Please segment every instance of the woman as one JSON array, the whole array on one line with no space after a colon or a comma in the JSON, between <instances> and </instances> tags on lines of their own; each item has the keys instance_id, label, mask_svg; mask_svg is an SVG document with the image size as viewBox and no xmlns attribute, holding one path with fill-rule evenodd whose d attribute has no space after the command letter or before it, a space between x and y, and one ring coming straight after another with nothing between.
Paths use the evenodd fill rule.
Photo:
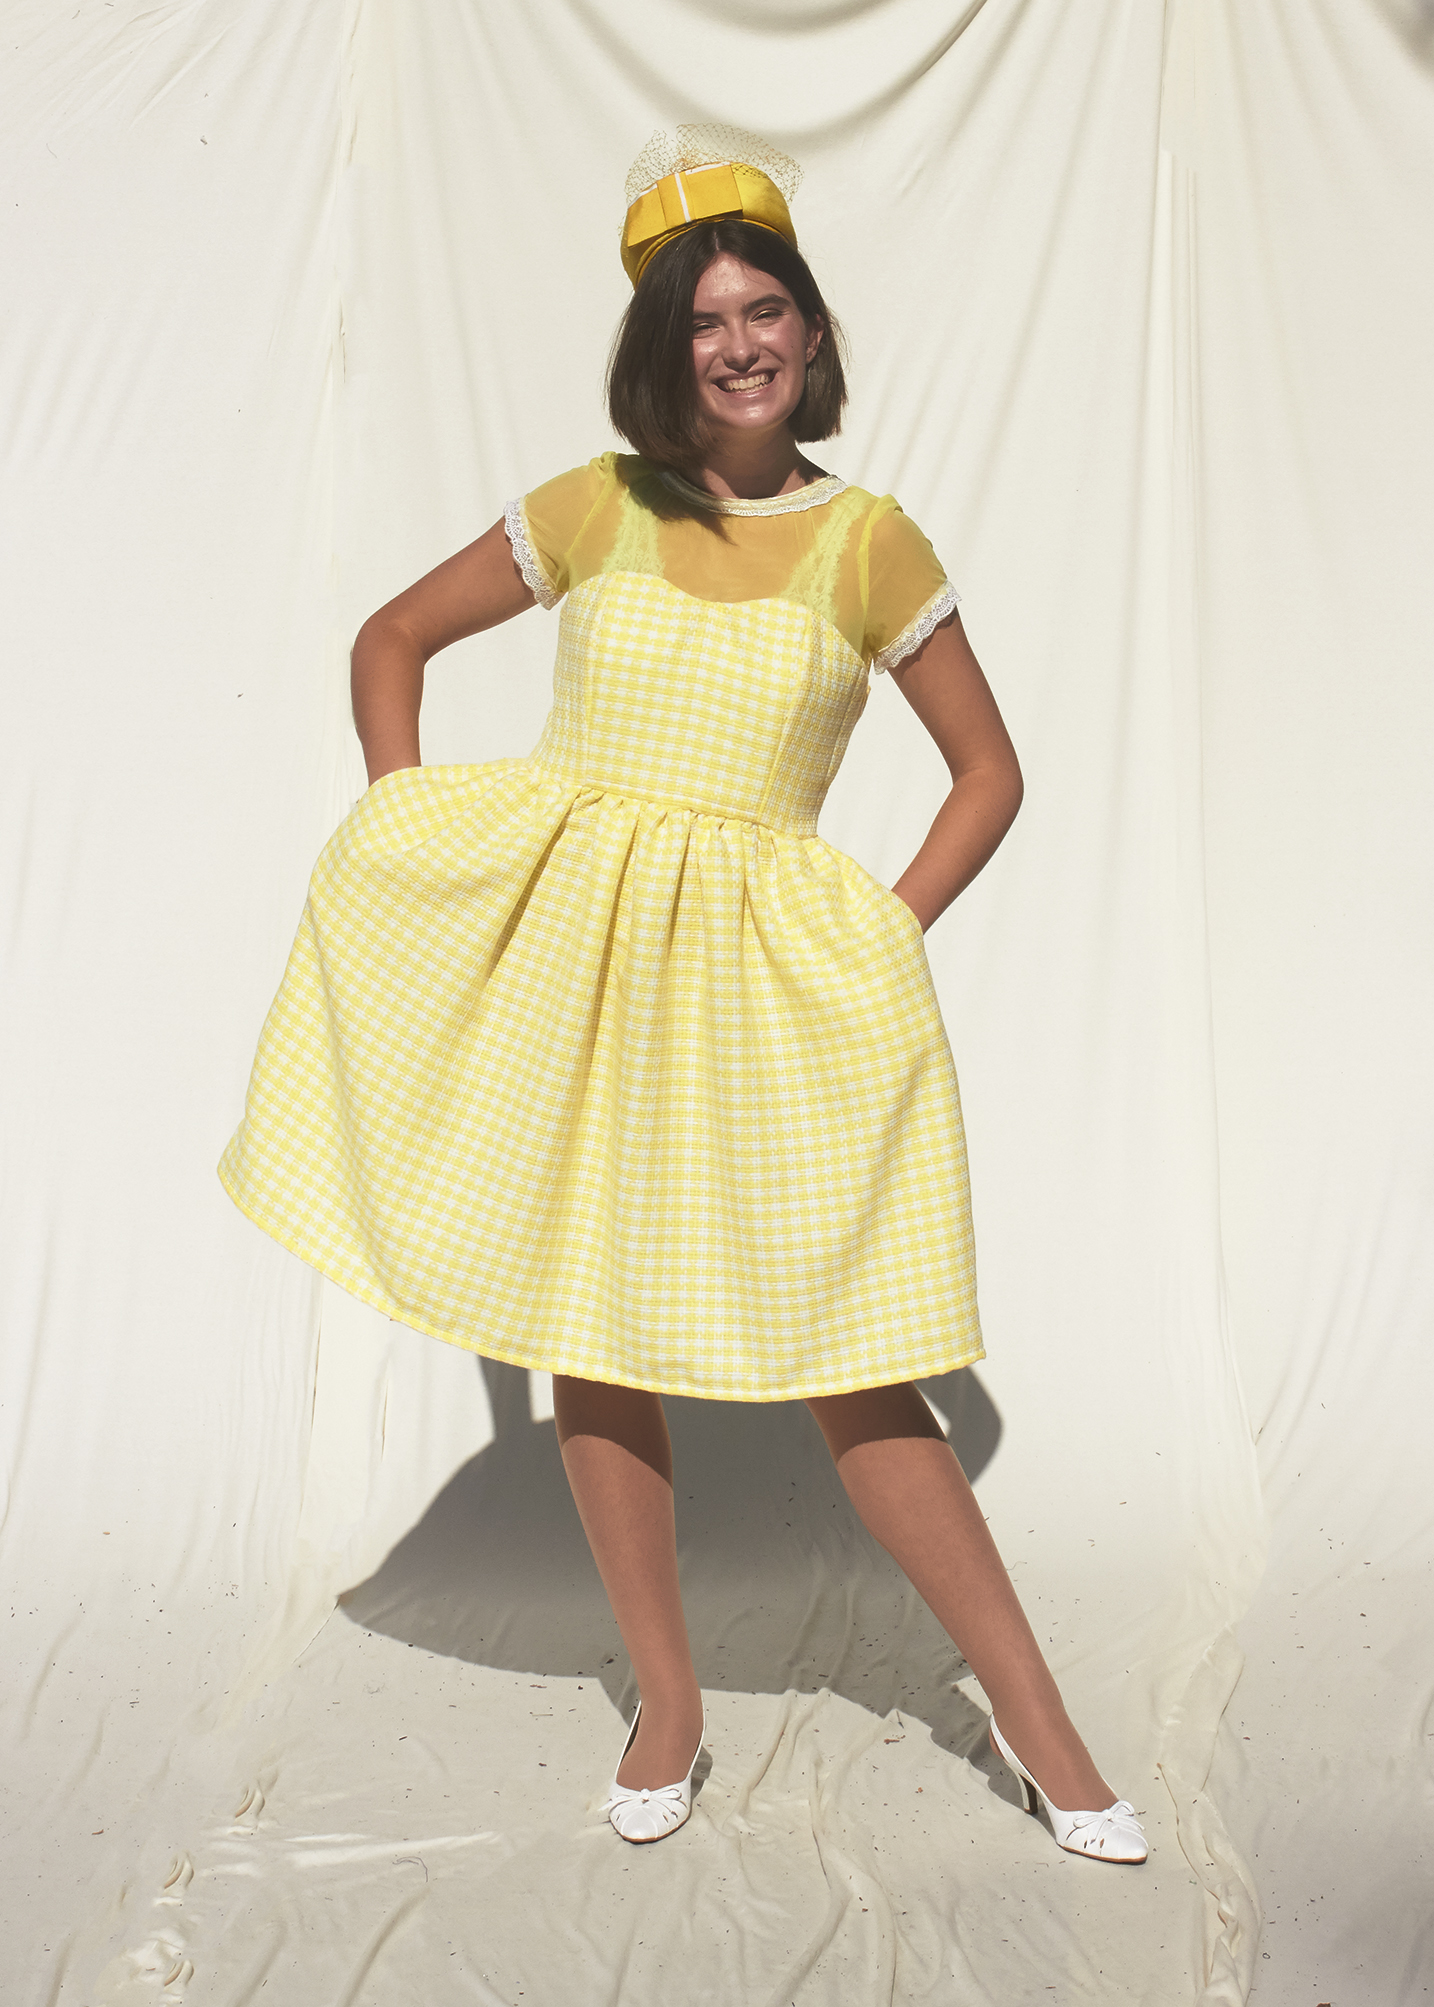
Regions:
<instances>
[{"instance_id":1,"label":"woman","mask_svg":"<svg viewBox=\"0 0 1434 2007\"><path fill-rule=\"evenodd\" d=\"M1060 1845L1107 1861L1145 1858L1134 1812L1108 1789L1070 1722L957 1461L913 1381L981 1358L959 1098L921 936L989 859L1016 813L1022 788L1015 756L931 548L898 508L821 471L799 448L836 431L845 397L836 325L798 251L787 205L796 170L755 142L684 131L685 151L636 166L621 255L636 289L609 367L611 417L638 454L606 455L511 504L504 520L366 621L353 650L353 704L372 786L325 850L222 1175L236 1202L287 1246L403 1323L554 1377L555 1422L575 1498L642 1696L608 1799L611 1824L628 1841L661 1839L686 1821L705 1719L679 1599L670 1453L660 1394L807 1400L857 1511L945 1625L993 1703L992 1742L1046 1804ZM426 660L450 643L564 595L552 713L531 759L435 769L421 766L418 720ZM891 672L948 763L953 785L917 855L891 892L815 835L816 815L866 697L869 670Z\"/></svg>"}]
</instances>

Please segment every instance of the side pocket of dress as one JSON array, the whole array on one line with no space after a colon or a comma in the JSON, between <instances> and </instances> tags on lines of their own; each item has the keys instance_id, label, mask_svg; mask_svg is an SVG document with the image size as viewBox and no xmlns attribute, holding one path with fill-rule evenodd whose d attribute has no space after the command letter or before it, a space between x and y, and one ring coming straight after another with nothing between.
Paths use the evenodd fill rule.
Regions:
<instances>
[{"instance_id":1,"label":"side pocket of dress","mask_svg":"<svg viewBox=\"0 0 1434 2007\"><path fill-rule=\"evenodd\" d=\"M394 768L374 780L356 800L339 826L331 843L342 843L351 853L390 848L403 823L394 820L394 813L408 784L427 770L421 766Z\"/></svg>"},{"instance_id":2,"label":"side pocket of dress","mask_svg":"<svg viewBox=\"0 0 1434 2007\"><path fill-rule=\"evenodd\" d=\"M924 944L925 930L913 909L897 894L888 887L882 886L881 889L892 904L898 909L901 916L914 931L918 942Z\"/></svg>"},{"instance_id":3,"label":"side pocket of dress","mask_svg":"<svg viewBox=\"0 0 1434 2007\"><path fill-rule=\"evenodd\" d=\"M879 880L870 877L870 883L880 903L889 908L894 908L901 922L914 933L917 944L924 947L924 930L917 916L902 898Z\"/></svg>"},{"instance_id":4,"label":"side pocket of dress","mask_svg":"<svg viewBox=\"0 0 1434 2007\"><path fill-rule=\"evenodd\" d=\"M358 798L359 802L377 799L380 791L387 791L390 784L396 782L400 776L410 776L423 770L421 766L406 766L393 768L369 784L362 795Z\"/></svg>"}]
</instances>

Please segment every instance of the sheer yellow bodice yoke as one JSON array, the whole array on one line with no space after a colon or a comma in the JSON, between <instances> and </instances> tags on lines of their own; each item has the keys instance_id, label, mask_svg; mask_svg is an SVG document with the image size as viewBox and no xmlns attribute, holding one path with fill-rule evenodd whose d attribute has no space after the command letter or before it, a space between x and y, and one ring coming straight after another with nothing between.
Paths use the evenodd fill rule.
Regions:
<instances>
[{"instance_id":1,"label":"sheer yellow bodice yoke","mask_svg":"<svg viewBox=\"0 0 1434 2007\"><path fill-rule=\"evenodd\" d=\"M931 547L894 503L827 477L788 496L718 505L634 459L609 454L542 486L506 512L515 559L540 604L562 604L552 712L529 759L397 770L369 788L321 855L284 979L263 1031L242 1123L220 1165L230 1195L264 1229L346 1288L413 1328L526 1367L688 1395L756 1400L838 1392L948 1371L981 1356L959 1094L916 919L905 904L816 834L816 819L876 673L909 655L956 603Z\"/></svg>"}]
</instances>

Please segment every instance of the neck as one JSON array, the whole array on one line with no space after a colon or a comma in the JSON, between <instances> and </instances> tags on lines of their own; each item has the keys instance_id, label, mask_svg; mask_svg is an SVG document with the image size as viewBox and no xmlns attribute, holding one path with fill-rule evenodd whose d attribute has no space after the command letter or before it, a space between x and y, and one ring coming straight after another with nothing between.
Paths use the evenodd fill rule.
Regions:
<instances>
[{"instance_id":1,"label":"neck","mask_svg":"<svg viewBox=\"0 0 1434 2007\"><path fill-rule=\"evenodd\" d=\"M772 434L741 435L711 442L700 466L689 475L695 484L724 499L760 499L795 491L807 485L818 472L803 456L785 425Z\"/></svg>"}]
</instances>

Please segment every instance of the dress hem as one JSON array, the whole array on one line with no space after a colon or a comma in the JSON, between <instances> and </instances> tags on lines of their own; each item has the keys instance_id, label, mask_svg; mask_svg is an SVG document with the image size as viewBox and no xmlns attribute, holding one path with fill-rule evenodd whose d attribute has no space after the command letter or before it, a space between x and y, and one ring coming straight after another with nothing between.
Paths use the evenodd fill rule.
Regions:
<instances>
[{"instance_id":1,"label":"dress hem","mask_svg":"<svg viewBox=\"0 0 1434 2007\"><path fill-rule=\"evenodd\" d=\"M537 1363L516 1353L408 1316L371 1282L356 1279L330 1254L321 1255L298 1235L265 1216L240 1191L221 1166L217 1172L222 1187L240 1212L273 1240L344 1291L406 1328L482 1357L530 1371L557 1373L590 1380L597 1376L564 1363L560 1355L551 1363ZM716 1391L683 1381L629 1378L616 1382L599 1382L676 1397L740 1402L755 1405L825 1397L929 1379L973 1365L987 1356L983 1344L954 1356L917 1366L899 1382L888 1376L810 1382L756 1394L732 1389Z\"/></svg>"}]
</instances>

